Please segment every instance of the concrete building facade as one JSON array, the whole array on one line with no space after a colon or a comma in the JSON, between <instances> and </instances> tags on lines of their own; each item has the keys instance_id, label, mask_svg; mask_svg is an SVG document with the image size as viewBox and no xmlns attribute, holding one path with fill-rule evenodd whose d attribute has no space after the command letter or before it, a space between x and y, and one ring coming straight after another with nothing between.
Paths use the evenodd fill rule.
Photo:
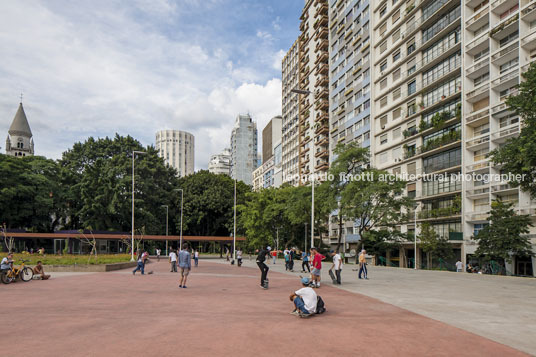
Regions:
<instances>
[{"instance_id":1,"label":"concrete building facade","mask_svg":"<svg viewBox=\"0 0 536 357\"><path fill-rule=\"evenodd\" d=\"M224 174L230 176L231 162L231 151L229 148L225 148L220 154L212 155L208 165L208 171L215 174Z\"/></svg>"},{"instance_id":2,"label":"concrete building facade","mask_svg":"<svg viewBox=\"0 0 536 357\"><path fill-rule=\"evenodd\" d=\"M6 141L6 154L12 156L21 157L34 155L34 148L33 135L30 128L22 103L20 103L11 125L8 131L8 135Z\"/></svg>"},{"instance_id":3,"label":"concrete building facade","mask_svg":"<svg viewBox=\"0 0 536 357\"><path fill-rule=\"evenodd\" d=\"M195 140L193 135L187 132L178 130L161 130L156 133L156 147L159 151L159 156L165 159L166 163L177 170L179 176L182 177L194 173L195 147Z\"/></svg>"},{"instance_id":4,"label":"concrete building facade","mask_svg":"<svg viewBox=\"0 0 536 357\"><path fill-rule=\"evenodd\" d=\"M253 171L258 167L259 163L257 150L258 146L258 136L256 124L249 114L237 116L231 135L231 178L242 181L249 185L253 185Z\"/></svg>"},{"instance_id":5,"label":"concrete building facade","mask_svg":"<svg viewBox=\"0 0 536 357\"><path fill-rule=\"evenodd\" d=\"M299 45L300 41L296 40L284 57L282 61L282 141L281 145L282 153L282 176L284 182L289 182L294 185L298 185L299 167L299 108L298 104L299 100L299 95L290 91L298 87L299 83Z\"/></svg>"}]
</instances>

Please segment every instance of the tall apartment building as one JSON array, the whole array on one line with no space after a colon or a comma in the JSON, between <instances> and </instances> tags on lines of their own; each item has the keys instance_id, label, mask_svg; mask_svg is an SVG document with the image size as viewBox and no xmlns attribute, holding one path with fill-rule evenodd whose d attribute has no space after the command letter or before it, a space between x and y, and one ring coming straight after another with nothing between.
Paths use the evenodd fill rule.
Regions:
<instances>
[{"instance_id":1,"label":"tall apartment building","mask_svg":"<svg viewBox=\"0 0 536 357\"><path fill-rule=\"evenodd\" d=\"M262 149L262 162L264 163L268 160L272 158L274 154L275 143L281 141L282 135L282 116L274 116L268 123L263 130L262 135L263 142Z\"/></svg>"},{"instance_id":2,"label":"tall apartment building","mask_svg":"<svg viewBox=\"0 0 536 357\"><path fill-rule=\"evenodd\" d=\"M370 11L369 0L352 0L350 1L330 1L329 14L329 62L330 136L330 156L332 160L336 157L333 151L338 143L358 142L364 147L370 146L371 90L371 64ZM354 222L349 221L344 224L342 235L346 244L357 242L358 237L354 232ZM330 243L338 242L339 227L337 223L330 223Z\"/></svg>"},{"instance_id":3,"label":"tall apartment building","mask_svg":"<svg viewBox=\"0 0 536 357\"><path fill-rule=\"evenodd\" d=\"M209 162L208 167L208 171L215 174L221 174L230 175L231 161L231 151L229 148L225 148L220 154L212 155Z\"/></svg>"},{"instance_id":4,"label":"tall apartment building","mask_svg":"<svg viewBox=\"0 0 536 357\"><path fill-rule=\"evenodd\" d=\"M299 64L298 60L299 48L299 40L296 40L282 60L282 142L281 146L282 152L282 174L284 182L288 182L294 185L298 185L299 167L299 109L298 105L299 95L290 91L298 87Z\"/></svg>"},{"instance_id":5,"label":"tall apartment building","mask_svg":"<svg viewBox=\"0 0 536 357\"><path fill-rule=\"evenodd\" d=\"M328 29L328 0L306 0L302 13L300 27L301 34L299 40L299 89L309 91L309 94L299 94L299 173L302 177L314 174L325 174L329 167L329 77L328 52L329 48Z\"/></svg>"},{"instance_id":6,"label":"tall apartment building","mask_svg":"<svg viewBox=\"0 0 536 357\"><path fill-rule=\"evenodd\" d=\"M256 192L263 188L278 187L282 184L282 147L281 143L282 137L282 116L276 116L270 120L263 130L262 164L257 169L253 171L253 188Z\"/></svg>"},{"instance_id":7,"label":"tall apartment building","mask_svg":"<svg viewBox=\"0 0 536 357\"><path fill-rule=\"evenodd\" d=\"M464 1L464 20L463 47L465 54L464 58L463 137L462 165L465 173L488 174L501 174L501 168L492 164L486 154L520 132L520 118L506 108L505 99L509 96L517 93L517 86L522 78L521 74L536 57L536 1L520 0L485 1L479 0ZM511 186L506 182L490 180L490 181L463 182L463 193L465 254L473 254L477 246L470 238L487 224L486 218L489 212L491 201L498 199L513 203L519 214L531 214L534 218L536 205L530 198L529 194ZM521 275L534 275L535 259L516 257L513 264L506 267L510 272ZM536 247L536 230L531 228L532 244Z\"/></svg>"},{"instance_id":8,"label":"tall apartment building","mask_svg":"<svg viewBox=\"0 0 536 357\"><path fill-rule=\"evenodd\" d=\"M372 125L373 162L376 167L395 173L410 174L407 186L407 195L416 199L417 207L417 231L421 224L428 222L438 235L449 239L458 258L463 257L463 241L461 204L462 184L451 177L444 181L423 179L414 175L431 174L452 174L461 173L462 166L462 132L461 121L462 105L461 0L456 0L417 1L389 1L375 2L373 12L373 105L374 119ZM400 261L402 266L413 266L415 254L412 243L402 246L399 252L392 252L393 258ZM415 223L413 219L400 227L401 231L415 232ZM424 259L424 253L417 249L417 265ZM414 217L414 213L410 212L409 217Z\"/></svg>"},{"instance_id":9,"label":"tall apartment building","mask_svg":"<svg viewBox=\"0 0 536 357\"><path fill-rule=\"evenodd\" d=\"M178 130L161 130L156 133L156 147L159 151L159 156L164 158L167 164L171 166L177 170L179 176L181 177L194 173L194 156L195 140L193 135L187 132Z\"/></svg>"},{"instance_id":10,"label":"tall apartment building","mask_svg":"<svg viewBox=\"0 0 536 357\"><path fill-rule=\"evenodd\" d=\"M257 158L258 136L256 124L252 119L250 115L246 114L247 115L238 115L233 128L230 141L231 145L231 176L233 179L240 180L249 185L252 185L252 175L254 170L258 167L259 163Z\"/></svg>"}]
</instances>

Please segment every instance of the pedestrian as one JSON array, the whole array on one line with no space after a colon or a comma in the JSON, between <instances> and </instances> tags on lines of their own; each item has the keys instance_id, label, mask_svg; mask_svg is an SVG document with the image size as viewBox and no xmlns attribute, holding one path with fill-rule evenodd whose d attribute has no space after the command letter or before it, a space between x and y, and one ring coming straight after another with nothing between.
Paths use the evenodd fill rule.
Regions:
<instances>
[{"instance_id":1,"label":"pedestrian","mask_svg":"<svg viewBox=\"0 0 536 357\"><path fill-rule=\"evenodd\" d=\"M292 273L294 271L293 268L294 264L295 252L295 248L292 248L289 252L289 269Z\"/></svg>"},{"instance_id":2,"label":"pedestrian","mask_svg":"<svg viewBox=\"0 0 536 357\"><path fill-rule=\"evenodd\" d=\"M160 261L160 257L161 251L158 247L156 250L157 259L158 263Z\"/></svg>"},{"instance_id":3,"label":"pedestrian","mask_svg":"<svg viewBox=\"0 0 536 357\"><path fill-rule=\"evenodd\" d=\"M194 255L195 268L196 267L198 267L199 254L198 250L195 250Z\"/></svg>"},{"instance_id":4,"label":"pedestrian","mask_svg":"<svg viewBox=\"0 0 536 357\"><path fill-rule=\"evenodd\" d=\"M456 271L459 272L463 272L463 264L459 259L456 263Z\"/></svg>"},{"instance_id":5,"label":"pedestrian","mask_svg":"<svg viewBox=\"0 0 536 357\"><path fill-rule=\"evenodd\" d=\"M342 261L341 257L338 253L337 251L332 250L331 249L330 254L331 255L333 260L333 264L331 268L330 267L330 272L334 270L335 270L335 274L336 278L334 282L335 284L335 282L339 285L341 285L341 279Z\"/></svg>"},{"instance_id":6,"label":"pedestrian","mask_svg":"<svg viewBox=\"0 0 536 357\"><path fill-rule=\"evenodd\" d=\"M359 257L359 272L358 277L360 280L363 272L364 279L368 280L368 275L366 257L366 250L363 249Z\"/></svg>"},{"instance_id":7,"label":"pedestrian","mask_svg":"<svg viewBox=\"0 0 536 357\"><path fill-rule=\"evenodd\" d=\"M143 255L140 250L139 252L138 250L137 259L137 266L133 271L133 276L139 270L140 270L142 275L144 275L144 260Z\"/></svg>"},{"instance_id":8,"label":"pedestrian","mask_svg":"<svg viewBox=\"0 0 536 357\"><path fill-rule=\"evenodd\" d=\"M229 261L230 261L230 253L228 248L226 248L226 260Z\"/></svg>"},{"instance_id":9,"label":"pedestrian","mask_svg":"<svg viewBox=\"0 0 536 357\"><path fill-rule=\"evenodd\" d=\"M326 257L319 253L315 247L312 247L311 249L312 263L313 269L311 273L313 282L312 281L313 287L319 288L320 286L322 262Z\"/></svg>"},{"instance_id":10,"label":"pedestrian","mask_svg":"<svg viewBox=\"0 0 536 357\"><path fill-rule=\"evenodd\" d=\"M173 249L172 248L169 254L169 261L171 265L171 272L177 272L177 255Z\"/></svg>"},{"instance_id":11,"label":"pedestrian","mask_svg":"<svg viewBox=\"0 0 536 357\"><path fill-rule=\"evenodd\" d=\"M239 251L238 249L236 253L237 259L237 265L240 267L242 264L242 252L239 248Z\"/></svg>"},{"instance_id":12,"label":"pedestrian","mask_svg":"<svg viewBox=\"0 0 536 357\"><path fill-rule=\"evenodd\" d=\"M309 253L303 251L301 255L302 259L302 271L300 271L304 273L306 272L305 270L306 268L308 273L309 272L310 274L309 259Z\"/></svg>"},{"instance_id":13,"label":"pedestrian","mask_svg":"<svg viewBox=\"0 0 536 357\"><path fill-rule=\"evenodd\" d=\"M273 264L277 264L276 263L278 252L279 251L275 250L272 252L271 253L273 260Z\"/></svg>"},{"instance_id":14,"label":"pedestrian","mask_svg":"<svg viewBox=\"0 0 536 357\"><path fill-rule=\"evenodd\" d=\"M261 277L260 284L261 288L267 289L267 276L269 268L265 263L266 257L266 256L270 254L271 248L272 247L268 246L264 249L261 249L256 259L256 262L258 266L261 271Z\"/></svg>"},{"instance_id":15,"label":"pedestrian","mask_svg":"<svg viewBox=\"0 0 536 357\"><path fill-rule=\"evenodd\" d=\"M178 264L181 272L181 276L179 288L187 288L186 286L187 278L191 269L191 255L189 251L188 250L188 243L184 243L182 246L182 250L179 252L178 259Z\"/></svg>"}]
</instances>

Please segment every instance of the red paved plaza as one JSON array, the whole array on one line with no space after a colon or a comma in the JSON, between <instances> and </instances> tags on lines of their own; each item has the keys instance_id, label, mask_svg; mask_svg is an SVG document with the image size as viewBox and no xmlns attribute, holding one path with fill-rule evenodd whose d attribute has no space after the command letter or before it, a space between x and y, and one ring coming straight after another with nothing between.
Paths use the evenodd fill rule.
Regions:
<instances>
[{"instance_id":1,"label":"red paved plaza","mask_svg":"<svg viewBox=\"0 0 536 357\"><path fill-rule=\"evenodd\" d=\"M155 274L135 277L128 271L101 273L55 278L48 281L21 282L0 287L0 292L4 306L2 317L4 333L0 337L4 352L9 345L9 356L128 356L136 355L167 356L195 355L200 356L279 356L283 355L312 356L331 354L350 356L362 355L371 356L524 356L519 351L465 331L359 294L355 294L324 285L317 291L324 299L328 313L303 320L288 313L293 309L288 294L300 287L299 280L286 275L270 272L270 289L266 291L259 287L259 270L201 261L200 267L192 269L187 289L178 289L178 274L169 272L167 262L154 263L147 266Z\"/></svg>"}]
</instances>

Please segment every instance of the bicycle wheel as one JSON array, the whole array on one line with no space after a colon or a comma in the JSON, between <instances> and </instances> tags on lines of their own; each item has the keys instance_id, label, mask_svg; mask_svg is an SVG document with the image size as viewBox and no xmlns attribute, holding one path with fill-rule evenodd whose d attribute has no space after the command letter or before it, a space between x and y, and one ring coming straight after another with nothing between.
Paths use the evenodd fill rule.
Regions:
<instances>
[{"instance_id":1,"label":"bicycle wheel","mask_svg":"<svg viewBox=\"0 0 536 357\"><path fill-rule=\"evenodd\" d=\"M19 274L20 278L21 276L22 281L27 282L31 280L32 280L34 274L32 269L28 267L25 267Z\"/></svg>"},{"instance_id":2,"label":"bicycle wheel","mask_svg":"<svg viewBox=\"0 0 536 357\"><path fill-rule=\"evenodd\" d=\"M11 283L13 279L11 276L7 276L9 275L5 272L2 272L0 275L0 281L1 279L2 283L7 284Z\"/></svg>"}]
</instances>

